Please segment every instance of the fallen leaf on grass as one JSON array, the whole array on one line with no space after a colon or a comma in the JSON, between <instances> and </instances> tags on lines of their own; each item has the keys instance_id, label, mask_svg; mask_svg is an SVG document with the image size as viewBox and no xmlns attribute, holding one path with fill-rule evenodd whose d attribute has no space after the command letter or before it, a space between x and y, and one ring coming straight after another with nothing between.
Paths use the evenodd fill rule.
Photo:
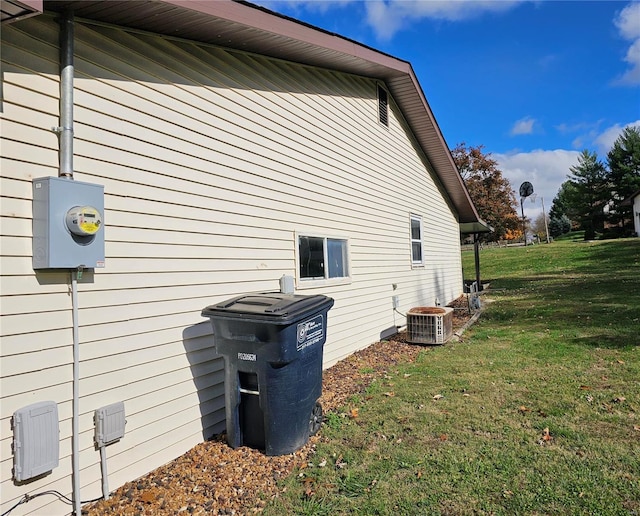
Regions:
<instances>
[{"instance_id":1,"label":"fallen leaf on grass","mask_svg":"<svg viewBox=\"0 0 640 516\"><path fill-rule=\"evenodd\" d=\"M532 411L530 409L523 405L524 406L520 406L518 410L519 410L519 412L524 414L524 413Z\"/></svg>"},{"instance_id":2,"label":"fallen leaf on grass","mask_svg":"<svg viewBox=\"0 0 640 516\"><path fill-rule=\"evenodd\" d=\"M591 387L590 386L582 385L580 387L581 390L591 390Z\"/></svg>"},{"instance_id":3,"label":"fallen leaf on grass","mask_svg":"<svg viewBox=\"0 0 640 516\"><path fill-rule=\"evenodd\" d=\"M634 424L633 429L636 431L640 431L640 425L635 425Z\"/></svg>"},{"instance_id":4,"label":"fallen leaf on grass","mask_svg":"<svg viewBox=\"0 0 640 516\"><path fill-rule=\"evenodd\" d=\"M352 419L354 419L358 417L359 413L359 409L358 408L354 408L350 410L349 417Z\"/></svg>"},{"instance_id":5,"label":"fallen leaf on grass","mask_svg":"<svg viewBox=\"0 0 640 516\"><path fill-rule=\"evenodd\" d=\"M441 442L447 441L448 437L447 434L441 434L439 438Z\"/></svg>"},{"instance_id":6,"label":"fallen leaf on grass","mask_svg":"<svg viewBox=\"0 0 640 516\"><path fill-rule=\"evenodd\" d=\"M341 469L347 466L347 463L343 460L343 456L341 455L336 459L335 466L340 469Z\"/></svg>"},{"instance_id":7,"label":"fallen leaf on grass","mask_svg":"<svg viewBox=\"0 0 640 516\"><path fill-rule=\"evenodd\" d=\"M626 398L622 396L621 396L614 398L612 401L615 403L621 403L627 400L626 399Z\"/></svg>"},{"instance_id":8,"label":"fallen leaf on grass","mask_svg":"<svg viewBox=\"0 0 640 516\"><path fill-rule=\"evenodd\" d=\"M394 397L395 395L395 393L393 392L386 392L385 391L384 396L390 397Z\"/></svg>"},{"instance_id":9,"label":"fallen leaf on grass","mask_svg":"<svg viewBox=\"0 0 640 516\"><path fill-rule=\"evenodd\" d=\"M435 401L437 401L443 398L444 398L444 396L440 394L435 394L437 395L434 395L432 399Z\"/></svg>"},{"instance_id":10,"label":"fallen leaf on grass","mask_svg":"<svg viewBox=\"0 0 640 516\"><path fill-rule=\"evenodd\" d=\"M311 487L316 483L316 479L309 477L308 477L303 480L305 487L304 495L305 493L306 498L312 498L316 493L316 491Z\"/></svg>"}]
</instances>

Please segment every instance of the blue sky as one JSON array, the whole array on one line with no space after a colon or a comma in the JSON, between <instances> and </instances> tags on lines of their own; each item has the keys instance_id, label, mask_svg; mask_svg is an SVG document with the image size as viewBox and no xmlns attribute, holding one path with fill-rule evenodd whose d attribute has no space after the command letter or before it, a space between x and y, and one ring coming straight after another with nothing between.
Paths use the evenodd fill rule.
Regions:
<instances>
[{"instance_id":1,"label":"blue sky","mask_svg":"<svg viewBox=\"0 0 640 516\"><path fill-rule=\"evenodd\" d=\"M602 161L623 128L629 125L640 125L640 1L604 1L410 0L257 0L260 5L362 43L411 63L447 142L452 149L460 141L470 145L482 145L496 160L516 191L524 180L532 182L538 196L525 202L525 215L534 218L541 212L541 196L547 210L582 149L595 150Z\"/></svg>"}]
</instances>

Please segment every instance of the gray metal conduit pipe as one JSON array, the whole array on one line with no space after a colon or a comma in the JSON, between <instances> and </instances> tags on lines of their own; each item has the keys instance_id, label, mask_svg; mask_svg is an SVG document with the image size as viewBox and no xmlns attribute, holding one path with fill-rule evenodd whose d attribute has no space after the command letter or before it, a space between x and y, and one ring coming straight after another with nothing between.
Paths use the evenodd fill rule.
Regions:
<instances>
[{"instance_id":1,"label":"gray metal conduit pipe","mask_svg":"<svg viewBox=\"0 0 640 516\"><path fill-rule=\"evenodd\" d=\"M74 74L74 16L72 10L67 10L62 15L59 21L61 27L60 36L60 125L57 129L59 140L59 177L65 177L73 181L73 136ZM74 509L75 516L81 516L79 443L79 334L77 270L70 271L71 279L73 338L73 378L72 431L72 486Z\"/></svg>"}]
</instances>

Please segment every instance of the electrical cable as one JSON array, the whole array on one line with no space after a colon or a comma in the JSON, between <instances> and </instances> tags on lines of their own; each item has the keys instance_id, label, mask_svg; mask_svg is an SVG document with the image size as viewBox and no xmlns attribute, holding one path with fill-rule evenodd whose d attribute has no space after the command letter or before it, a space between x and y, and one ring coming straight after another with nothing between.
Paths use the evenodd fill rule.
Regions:
<instances>
[{"instance_id":1,"label":"electrical cable","mask_svg":"<svg viewBox=\"0 0 640 516\"><path fill-rule=\"evenodd\" d=\"M68 505L73 505L73 500L65 495L55 490L48 490L33 495L25 494L16 504L1 515L0 516L6 516L8 515L19 506L32 500L38 497L46 495L53 495L57 496L59 500ZM102 496L91 500L81 501L80 504L92 503L98 501L102 499Z\"/></svg>"},{"instance_id":2,"label":"electrical cable","mask_svg":"<svg viewBox=\"0 0 640 516\"><path fill-rule=\"evenodd\" d=\"M71 271L72 303L73 350L73 384L72 389L73 393L72 414L72 476L74 508L74 516L81 516L80 493L80 489L79 432L79 364L80 360L79 355L79 324L78 319L79 311L77 282L82 272L82 267L78 267L77 271Z\"/></svg>"}]
</instances>

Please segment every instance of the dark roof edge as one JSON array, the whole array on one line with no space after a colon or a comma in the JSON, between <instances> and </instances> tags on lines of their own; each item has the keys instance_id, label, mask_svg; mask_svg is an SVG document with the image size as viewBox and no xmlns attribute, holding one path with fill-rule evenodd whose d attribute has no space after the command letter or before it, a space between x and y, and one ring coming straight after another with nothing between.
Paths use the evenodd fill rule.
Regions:
<instances>
[{"instance_id":1,"label":"dark roof edge","mask_svg":"<svg viewBox=\"0 0 640 516\"><path fill-rule=\"evenodd\" d=\"M43 13L43 0L2 0L0 3L0 10L2 13L1 19L2 23L12 23L36 15Z\"/></svg>"},{"instance_id":2,"label":"dark roof edge","mask_svg":"<svg viewBox=\"0 0 640 516\"><path fill-rule=\"evenodd\" d=\"M640 196L640 190L637 190L629 196L620 202L621 207L622 206L631 206L633 203L635 198L639 196Z\"/></svg>"},{"instance_id":3,"label":"dark roof edge","mask_svg":"<svg viewBox=\"0 0 640 516\"><path fill-rule=\"evenodd\" d=\"M454 160L449 147L428 102L420 84L414 72L413 67L409 64L410 69L409 74L424 107L428 114L428 116L433 122L434 127L443 148L445 149L449 164L455 171L454 175L463 191L465 197L468 203L471 205L475 218L474 222L476 221L482 224L486 224L480 219L480 217L471 198L467 188ZM494 229L487 225L490 232Z\"/></svg>"},{"instance_id":4,"label":"dark roof edge","mask_svg":"<svg viewBox=\"0 0 640 516\"><path fill-rule=\"evenodd\" d=\"M459 224L459 229L461 234L487 233L493 232L494 230L492 226L481 220L474 222L467 222Z\"/></svg>"},{"instance_id":5,"label":"dark roof edge","mask_svg":"<svg viewBox=\"0 0 640 516\"><path fill-rule=\"evenodd\" d=\"M233 22L297 41L343 53L393 69L400 73L406 73L410 67L410 63L367 46L338 34L327 31L296 19L272 11L264 7L242 0L157 0L158 2L196 11L206 15L221 17Z\"/></svg>"},{"instance_id":6,"label":"dark roof edge","mask_svg":"<svg viewBox=\"0 0 640 516\"><path fill-rule=\"evenodd\" d=\"M459 222L477 222L480 218L410 63L344 37L242 0L45 0L44 5L47 10L58 11L71 7L79 18L201 42L303 64L371 78L384 82L449 198Z\"/></svg>"},{"instance_id":7,"label":"dark roof edge","mask_svg":"<svg viewBox=\"0 0 640 516\"><path fill-rule=\"evenodd\" d=\"M300 20L271 10L265 7L243 0L232 0L233 2L244 5L251 8L263 11L271 16L275 16L306 27L310 29L324 33L330 36L339 38L377 53L407 64L411 64L407 61L387 53L383 52L372 47L347 37Z\"/></svg>"}]
</instances>

